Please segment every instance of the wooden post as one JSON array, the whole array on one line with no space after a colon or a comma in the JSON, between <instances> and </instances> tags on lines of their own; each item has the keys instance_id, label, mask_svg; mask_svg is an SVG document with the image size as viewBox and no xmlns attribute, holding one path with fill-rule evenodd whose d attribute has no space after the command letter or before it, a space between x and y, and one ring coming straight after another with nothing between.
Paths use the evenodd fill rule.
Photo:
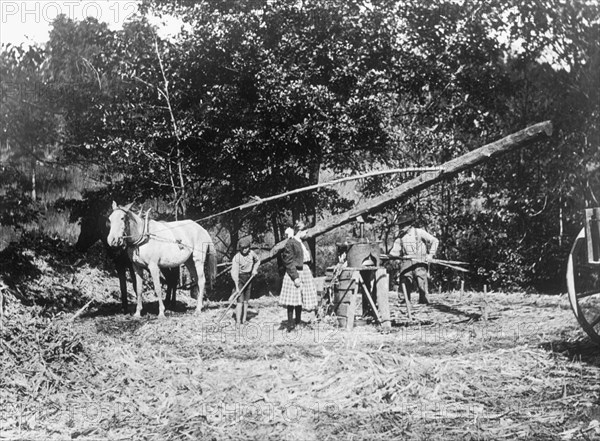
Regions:
<instances>
[{"instance_id":1,"label":"wooden post","mask_svg":"<svg viewBox=\"0 0 600 441\"><path fill-rule=\"evenodd\" d=\"M352 330L354 326L354 322L356 310L356 302L359 292L359 285L358 280L356 277L357 273L359 278L361 273L354 272L353 277L354 286L350 294L350 301L348 305L347 314L346 330Z\"/></svg>"},{"instance_id":2,"label":"wooden post","mask_svg":"<svg viewBox=\"0 0 600 441\"><path fill-rule=\"evenodd\" d=\"M600 263L600 208L590 208L585 210L585 233L587 245L587 254L588 262L593 263Z\"/></svg>"},{"instance_id":3,"label":"wooden post","mask_svg":"<svg viewBox=\"0 0 600 441\"><path fill-rule=\"evenodd\" d=\"M387 328L391 327L391 320L389 304L389 275L385 269L380 269L376 271L376 281L377 303L382 327Z\"/></svg>"},{"instance_id":4,"label":"wooden post","mask_svg":"<svg viewBox=\"0 0 600 441\"><path fill-rule=\"evenodd\" d=\"M483 293L484 299L482 311L482 317L484 322L487 323L488 317L488 309L487 290L487 284L484 284L484 295Z\"/></svg>"},{"instance_id":5,"label":"wooden post","mask_svg":"<svg viewBox=\"0 0 600 441\"><path fill-rule=\"evenodd\" d=\"M338 317L338 323L340 327L346 328L348 323L348 317L350 305L353 299L354 286L356 282L353 276L353 272L345 268L337 276L337 281L334 287L333 302L333 306ZM355 306L353 312L355 312Z\"/></svg>"},{"instance_id":6,"label":"wooden post","mask_svg":"<svg viewBox=\"0 0 600 441\"><path fill-rule=\"evenodd\" d=\"M402 288L405 301L406 309L407 307L407 312L409 320L412 320L412 316L411 309L410 300L409 300L407 291L406 287L404 283L402 283Z\"/></svg>"}]
</instances>

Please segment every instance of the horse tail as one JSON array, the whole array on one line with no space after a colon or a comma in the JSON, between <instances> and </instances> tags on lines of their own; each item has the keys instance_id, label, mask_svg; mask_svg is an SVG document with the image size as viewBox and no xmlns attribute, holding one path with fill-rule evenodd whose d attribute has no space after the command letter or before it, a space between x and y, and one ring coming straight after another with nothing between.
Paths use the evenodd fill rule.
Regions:
<instances>
[{"instance_id":1,"label":"horse tail","mask_svg":"<svg viewBox=\"0 0 600 441\"><path fill-rule=\"evenodd\" d=\"M208 244L207 251L207 275L206 279L207 279L208 288L212 290L214 286L216 280L217 270L217 260L216 249L212 241Z\"/></svg>"}]
</instances>

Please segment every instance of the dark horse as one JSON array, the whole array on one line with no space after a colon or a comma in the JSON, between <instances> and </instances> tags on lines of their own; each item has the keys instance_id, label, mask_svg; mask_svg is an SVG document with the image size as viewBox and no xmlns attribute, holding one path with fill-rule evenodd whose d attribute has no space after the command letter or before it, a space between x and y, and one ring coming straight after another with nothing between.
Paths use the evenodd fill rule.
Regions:
<instances>
[{"instance_id":1,"label":"dark horse","mask_svg":"<svg viewBox=\"0 0 600 441\"><path fill-rule=\"evenodd\" d=\"M83 217L81 220L81 230L75 247L78 251L83 252L87 251L90 247L98 241L102 242L109 257L113 262L117 271L120 284L121 298L123 312L127 313L128 307L128 299L126 279L126 273L128 269L135 292L137 284L135 275L132 263L128 256L126 250L113 248L108 245L107 238L110 230L110 226L108 218L102 215L94 217ZM167 287L166 303L173 307L176 302L176 292L179 279L179 267L161 268Z\"/></svg>"}]
</instances>

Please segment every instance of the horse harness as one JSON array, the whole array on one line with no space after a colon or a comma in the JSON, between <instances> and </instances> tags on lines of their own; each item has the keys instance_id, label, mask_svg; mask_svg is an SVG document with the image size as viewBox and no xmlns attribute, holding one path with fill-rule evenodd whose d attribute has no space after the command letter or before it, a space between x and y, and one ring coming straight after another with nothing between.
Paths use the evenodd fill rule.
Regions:
<instances>
[{"instance_id":1,"label":"horse harness","mask_svg":"<svg viewBox=\"0 0 600 441\"><path fill-rule=\"evenodd\" d=\"M146 213L143 230L141 235L133 242L129 242L129 246L134 247L138 247L143 244L149 240L151 236L156 240L171 243L176 243L180 249L191 248L187 245L182 243L181 239L173 240L164 239L157 236L149 232L149 217L150 208ZM123 239L134 238L131 234L130 216L127 215L129 211L118 208L125 212L125 225Z\"/></svg>"}]
</instances>

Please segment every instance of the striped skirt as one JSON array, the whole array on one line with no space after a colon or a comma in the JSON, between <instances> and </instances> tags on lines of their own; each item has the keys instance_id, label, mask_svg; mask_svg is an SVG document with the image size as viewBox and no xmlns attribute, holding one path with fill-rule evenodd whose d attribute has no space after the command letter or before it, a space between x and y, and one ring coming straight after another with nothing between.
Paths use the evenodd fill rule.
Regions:
<instances>
[{"instance_id":1,"label":"striped skirt","mask_svg":"<svg viewBox=\"0 0 600 441\"><path fill-rule=\"evenodd\" d=\"M279 300L279 304L282 306L301 306L306 310L312 310L316 308L318 300L316 286L311 272L308 266L304 265L302 271L299 271L301 284L301 288L296 288L293 281L287 273L285 274Z\"/></svg>"}]
</instances>

